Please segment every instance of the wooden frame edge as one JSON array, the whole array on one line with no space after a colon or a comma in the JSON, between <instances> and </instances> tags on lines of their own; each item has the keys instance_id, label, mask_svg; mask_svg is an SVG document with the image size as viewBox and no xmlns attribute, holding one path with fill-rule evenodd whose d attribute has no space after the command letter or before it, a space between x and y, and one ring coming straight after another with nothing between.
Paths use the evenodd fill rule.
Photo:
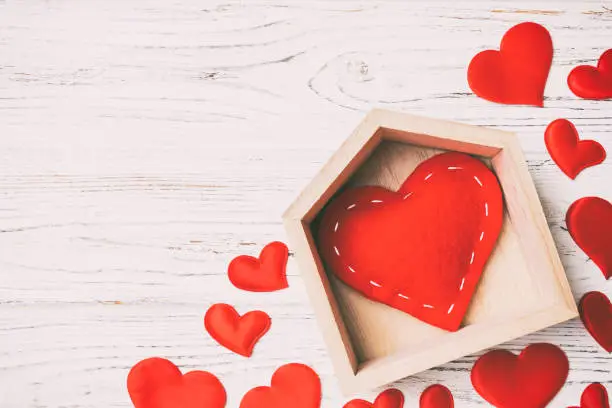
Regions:
<instances>
[{"instance_id":1,"label":"wooden frame edge","mask_svg":"<svg viewBox=\"0 0 612 408\"><path fill-rule=\"evenodd\" d=\"M436 348L430 348L418 354L412 354L408 356L389 356L382 360L373 362L367 367L360 369L356 375L348 381L340 381L341 390L346 396L365 388L369 389L379 387L409 376L419 373L465 356L473 355L490 348L555 325L575 318L576 314L564 304L552 306L537 313L520 318L510 324L506 322L490 325L486 330L482 326L474 327L470 330L470 339L461 339L461 343L470 345L465 347L457 347L456 336L449 337L445 343Z\"/></svg>"},{"instance_id":2,"label":"wooden frame edge","mask_svg":"<svg viewBox=\"0 0 612 408\"><path fill-rule=\"evenodd\" d=\"M301 219L284 218L283 223L294 252L303 281L319 327L321 331L338 380L341 384L354 376L357 369L357 360L350 341L350 338L328 279L321 279L320 270L323 266L317 254L311 256L313 243L307 234L306 227Z\"/></svg>"},{"instance_id":3,"label":"wooden frame edge","mask_svg":"<svg viewBox=\"0 0 612 408\"><path fill-rule=\"evenodd\" d=\"M374 112L370 112L359 124L353 132L341 145L317 173L283 214L283 218L306 220L311 216L313 212L317 213L317 204L335 192L334 187L339 187L350 174L343 179L338 180L342 174L351 173L353 168L357 168L367 157L370 152L380 143L380 138L375 139L379 128L377 116Z\"/></svg>"},{"instance_id":4,"label":"wooden frame edge","mask_svg":"<svg viewBox=\"0 0 612 408\"><path fill-rule=\"evenodd\" d=\"M526 219L530 229L535 229L534 233L538 238L528 245L522 243L523 251L530 256L525 258L533 268L538 269L544 267L552 268L553 275L563 295L566 305L578 315L578 309L571 290L567 276L551 232L538 194L531 176L522 150L517 140L512 140L499 154L493 157L491 161L498 175L502 169L511 173L510 177L499 177L504 192L513 188L514 194L520 203L520 208L515 208L506 200L507 209L514 223L519 215ZM511 166L506 166L504 161L511 161Z\"/></svg>"}]
</instances>

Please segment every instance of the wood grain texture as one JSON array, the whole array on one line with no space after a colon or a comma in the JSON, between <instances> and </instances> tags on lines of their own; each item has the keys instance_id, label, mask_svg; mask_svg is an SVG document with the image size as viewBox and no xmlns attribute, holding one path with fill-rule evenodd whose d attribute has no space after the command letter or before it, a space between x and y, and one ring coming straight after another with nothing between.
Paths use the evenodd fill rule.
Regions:
<instances>
[{"instance_id":1,"label":"wood grain texture","mask_svg":"<svg viewBox=\"0 0 612 408\"><path fill-rule=\"evenodd\" d=\"M30 1L0 2L0 407L130 407L124 381L131 366L141 358L156 355L170 358L185 369L208 369L223 379L229 394L228 407L236 407L246 390L267 381L276 367L289 360L310 363L323 378L324 408L340 407L343 402L293 258L288 265L290 289L272 294L250 294L233 289L226 277L227 262L240 253L256 254L267 241L284 238L280 215L372 106L505 129L518 133L576 300L588 290L600 290L612 297L612 287L566 233L564 218L568 206L579 197L594 194L612 201L612 159L584 171L572 182L553 164L544 147L543 132L549 121L562 117L573 120L582 136L600 141L612 154L612 102L579 101L564 84L568 72L579 63L595 63L602 51L611 47L612 5L607 1L447 1L424 2L343 0L335 1L164 1ZM555 55L543 108L493 105L470 94L465 77L467 64L476 51L497 46L504 31L515 23L529 20L545 24L554 39ZM612 358L594 343L577 319L503 345L514 352L537 340L559 344L570 356L570 379L550 407L575 405L586 383L601 381L612 391ZM259 343L252 359L247 360L220 348L204 334L202 318L207 306L218 301L233 303L242 310L264 308L273 318L272 330ZM396 383L406 396L406 406L416 406L421 391L432 382L441 382L453 389L458 408L488 406L473 390L468 379L474 355Z\"/></svg>"}]
</instances>

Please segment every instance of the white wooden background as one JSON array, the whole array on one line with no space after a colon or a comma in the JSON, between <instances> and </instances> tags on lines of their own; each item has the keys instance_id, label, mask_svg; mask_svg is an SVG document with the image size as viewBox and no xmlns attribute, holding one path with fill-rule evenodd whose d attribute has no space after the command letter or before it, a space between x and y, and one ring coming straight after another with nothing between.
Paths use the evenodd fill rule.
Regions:
<instances>
[{"instance_id":1,"label":"white wooden background","mask_svg":"<svg viewBox=\"0 0 612 408\"><path fill-rule=\"evenodd\" d=\"M549 159L543 140L544 127L556 117L570 118L585 137L601 141L612 156L612 101L595 102L576 99L564 82L570 68L580 63L594 64L602 51L612 47L612 4L600 1L500 2L451 0L435 2L375 1L100 0L0 1L0 407L131 407L124 383L129 369L137 360L154 355L170 358L184 369L207 369L222 378L229 395L228 407L237 407L243 394L253 386L267 383L273 370L285 362L300 361L312 365L323 378L323 408L338 408L348 399L341 397L294 260L289 260L290 289L272 294L250 294L233 288L226 277L226 265L236 254L256 254L267 241L285 238L280 219L281 213L371 107L382 107L518 132L577 300L588 290L600 290L612 297L612 287L563 229L566 208L580 196L598 195L612 201L612 158L571 181ZM552 35L556 51L543 109L492 104L471 95L466 82L466 65L477 51L498 46L502 34L514 24L528 20L544 23ZM550 407L576 405L583 388L592 381L604 382L612 393L612 357L596 345L577 319L504 345L515 352L532 342L547 341L562 346L572 363L568 382ZM261 341L249 361L216 345L204 332L202 320L207 306L218 301L234 303L241 312L260 307L272 315L273 328ZM458 408L488 406L472 389L469 378L473 355L397 383L407 396L406 408L416 407L421 390L438 381L452 388Z\"/></svg>"}]
</instances>

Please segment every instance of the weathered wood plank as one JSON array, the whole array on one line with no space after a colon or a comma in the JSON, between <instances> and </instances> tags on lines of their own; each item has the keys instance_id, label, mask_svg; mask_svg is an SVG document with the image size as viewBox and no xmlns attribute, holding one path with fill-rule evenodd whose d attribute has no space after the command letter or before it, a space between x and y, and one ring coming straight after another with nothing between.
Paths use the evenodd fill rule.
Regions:
<instances>
[{"instance_id":1,"label":"weathered wood plank","mask_svg":"<svg viewBox=\"0 0 612 408\"><path fill-rule=\"evenodd\" d=\"M576 63L594 63L601 52L611 47L612 13L603 1L423 2L342 0L338 1L109 1L91 0L58 2L0 2L0 346L0 407L130 407L124 383L129 367L139 359L156 354L169 357L187 369L209 369L222 377L230 395L229 407L236 407L244 391L268 378L278 365L293 360L312 364L324 379L324 407L340 407L343 403L294 261L289 262L290 290L269 295L245 294L231 287L224 274L229 260L239 253L256 253L267 241L284 238L280 214L372 106L508 129L518 132L576 299L589 290L601 290L612 297L612 287L565 232L564 211L578 197L595 194L612 201L612 160L569 180L558 170L545 151L542 131L553 118L571 118L585 137L597 139L612 153L612 102L578 101L565 86L566 75ZM497 46L502 33L513 24L528 20L546 24L555 42L555 58L546 93L545 109L493 105L470 94L464 75L469 58L480 50ZM535 340L558 343L569 355L572 368L569 379L552 407L575 405L584 386L593 380L612 385L612 358L595 345L576 320L507 344L514 351ZM218 348L203 332L202 317L208 304L217 301L235 303L240 311L262 307L273 316L273 327L249 361ZM469 384L469 370L475 357L468 357L398 383L407 396L406 406L415 406L422 388L438 380L452 387L459 407L486 406Z\"/></svg>"}]
</instances>

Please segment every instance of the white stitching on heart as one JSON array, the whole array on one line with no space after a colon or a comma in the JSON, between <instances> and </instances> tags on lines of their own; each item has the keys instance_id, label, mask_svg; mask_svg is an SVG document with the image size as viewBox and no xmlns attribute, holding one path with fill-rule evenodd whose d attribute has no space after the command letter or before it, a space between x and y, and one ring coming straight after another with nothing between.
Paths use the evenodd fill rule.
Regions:
<instances>
[{"instance_id":1,"label":"white stitching on heart","mask_svg":"<svg viewBox=\"0 0 612 408\"><path fill-rule=\"evenodd\" d=\"M370 279L369 283L373 286L380 288L384 287L383 285ZM463 170L463 167L457 166L448 166L447 170ZM411 298L399 292L397 296L410 302ZM473 177L480 187L483 187L483 183L475 174ZM464 287L466 278L464 276L461 281L459 291L462 291ZM475 256L475 251L472 251L471 255L470 264L471 266L473 264ZM434 305L426 304L422 304L422 307L431 309L435 309ZM488 203L485 201L485 216L489 216ZM354 203L345 208L346 210L350 210L356 207L358 203ZM452 303L447 312L449 315L454 309L455 303ZM403 201L414 194L412 191L403 196ZM383 200L374 199L374 200L369 201L374 204L383 203ZM339 220L335 223L334 232L337 232L339 228ZM348 270L353 273L357 271L351 266L347 265ZM430 172L424 179L425 181L433 176L433 172ZM340 252L336 246L333 246L337 256L340 256ZM483 240L485 232L483 230L480 235L479 241Z\"/></svg>"}]
</instances>

